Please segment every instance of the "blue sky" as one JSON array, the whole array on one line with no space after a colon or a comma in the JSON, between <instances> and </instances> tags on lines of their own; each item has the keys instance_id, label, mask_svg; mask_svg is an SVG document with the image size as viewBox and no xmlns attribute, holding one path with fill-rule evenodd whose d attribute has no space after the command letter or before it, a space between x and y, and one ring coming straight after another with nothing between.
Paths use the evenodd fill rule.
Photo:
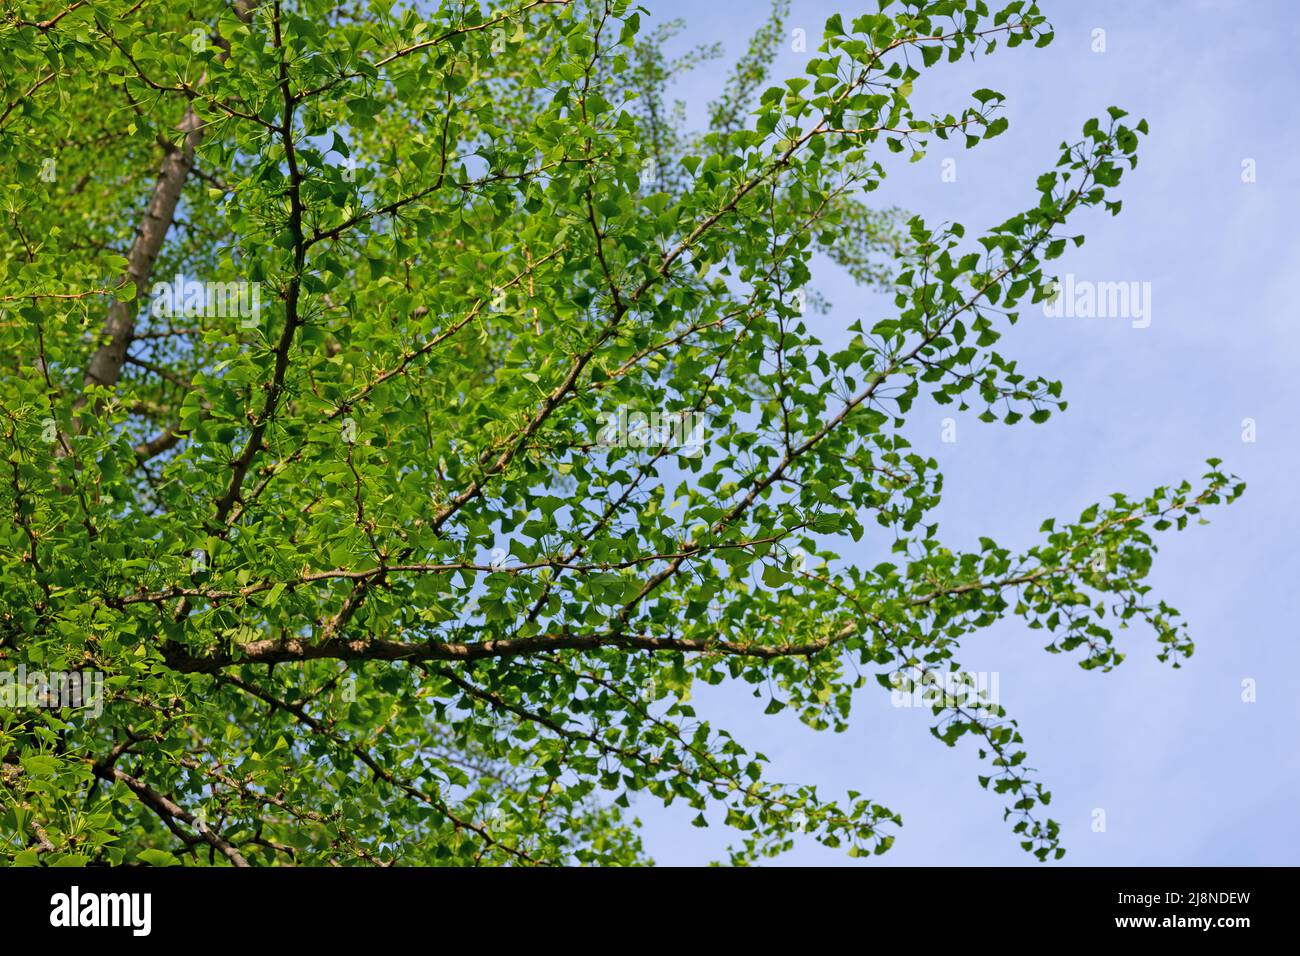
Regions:
<instances>
[{"instance_id":1,"label":"blue sky","mask_svg":"<svg viewBox=\"0 0 1300 956\"><path fill-rule=\"evenodd\" d=\"M1295 283L1300 274L1300 130L1294 105L1300 74L1300 6L1287 0L1040 0L1058 35L1045 50L1025 47L927 71L915 85L918 106L956 113L980 86L1005 92L1010 131L970 152L938 141L919 164L895 163L877 201L979 230L1034 202L1033 179L1054 165L1060 142L1076 138L1084 121L1115 104L1150 122L1137 169L1122 184L1123 213L1078 220L1088 242L1059 261L1058 271L1086 280L1151 282L1151 324L1141 329L1124 319L1047 318L1030 311L1002 342L1024 371L1062 379L1070 408L1043 426L1002 427L918 401L906 433L918 449L937 458L946 478L940 530L951 547L972 547L985 532L1013 550L1033 545L1044 517L1071 518L1113 491L1143 494L1159 485L1199 477L1211 455L1250 484L1246 496L1202 526L1165 536L1150 583L1190 621L1197 651L1180 671L1155 661L1155 638L1140 628L1121 633L1128 660L1112 674L1084 673L1070 656L1044 653L1045 638L1014 619L965 643L962 662L969 670L998 672L1002 705L1020 721L1032 764L1054 794L1052 814L1063 826L1068 865L1300 864L1300 659L1293 594L1300 585L1296 519L1300 348ZM875 683L861 692L848 733L816 733L787 715L766 716L745 687L698 688L698 710L771 758L770 779L816 783L828 797L853 788L901 813L906 824L888 855L859 865L980 864L1036 865L1001 821L1001 800L977 787L982 768L972 745L950 750L929 736L929 711L898 709ZM643 0L653 23L681 16L688 26L678 45L723 42L727 57L704 65L676 85L694 126L768 6L758 0L712 4ZM691 828L692 811L639 801L648 850L663 865L717 860L734 833L723 827ZM834 307L813 320L824 342L835 347L856 318L868 325L888 314L889 303L822 261L812 284ZM803 27L815 49L825 17L875 9L869 0L796 0L785 33ZM810 865L855 863L808 840L778 862ZM779 78L801 74L806 57L786 44L773 72ZM942 420L957 417L957 441L941 442ZM945 158L956 159L957 182L940 178ZM1255 681L1256 702L1242 701L1244 680ZM1242 441L1244 419L1254 420L1255 442ZM1241 181L1246 159L1254 160L1255 182ZM1105 810L1105 832L1093 832L1096 809ZM1105 30L1105 52L1093 52L1097 28Z\"/></svg>"}]
</instances>

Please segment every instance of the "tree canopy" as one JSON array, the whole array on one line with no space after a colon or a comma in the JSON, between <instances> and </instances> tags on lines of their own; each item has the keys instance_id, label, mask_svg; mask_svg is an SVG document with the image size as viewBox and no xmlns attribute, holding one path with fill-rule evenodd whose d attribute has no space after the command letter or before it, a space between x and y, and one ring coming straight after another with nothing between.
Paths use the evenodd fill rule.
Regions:
<instances>
[{"instance_id":1,"label":"tree canopy","mask_svg":"<svg viewBox=\"0 0 1300 956\"><path fill-rule=\"evenodd\" d=\"M982 235L870 204L890 165L918 158L935 139L973 148L1008 129L1001 94L984 88L940 115L913 111L912 88L940 63L1048 44L1051 26L1028 0L910 0L827 21L799 77L770 79L776 46L790 41L779 1L695 132L671 98L671 80L716 49L668 55L674 24L655 28L630 0L517 0L394 6L379 1L6 2L0 29L0 157L5 223L0 290L0 503L0 670L103 677L97 707L0 707L0 856L12 863L364 864L646 863L634 815L637 799L689 804L698 824L734 827L731 863L785 851L801 834L854 855L887 851L903 820L868 795L769 779L764 756L692 708L693 685L752 684L756 715L788 710L817 731L845 728L855 692L879 693L959 672L962 642L1014 615L1084 667L1109 671L1125 657L1116 633L1140 621L1173 667L1194 648L1180 617L1145 584L1160 533L1243 491L1213 458L1203 478L1110 499L1042 526L1040 543L1019 554L986 537L975 552L946 548L932 515L944 486L934 461L911 450L906 421L919 401L975 411L988 422L1040 424L1065 405L1062 387L998 350L1020 314L1052 295L1051 261L1082 240L1070 223L1088 208L1119 213L1116 191L1148 128L1114 106L1061 145L1058 164L1024 187L1025 206ZM937 738L978 748L1015 840L1043 860L1065 852L1013 718L994 702L944 696L933 702ZM827 349L810 330L812 260L820 254L890 298L885 314L860 309L847 346Z\"/></svg>"}]
</instances>

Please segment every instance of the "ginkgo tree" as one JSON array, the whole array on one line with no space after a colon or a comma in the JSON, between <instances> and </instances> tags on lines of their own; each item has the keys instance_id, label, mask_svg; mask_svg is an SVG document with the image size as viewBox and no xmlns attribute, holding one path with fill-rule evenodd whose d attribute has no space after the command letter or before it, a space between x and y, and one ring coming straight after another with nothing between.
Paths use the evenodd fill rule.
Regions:
<instances>
[{"instance_id":1,"label":"ginkgo tree","mask_svg":"<svg viewBox=\"0 0 1300 956\"><path fill-rule=\"evenodd\" d=\"M1062 144L1056 166L1024 186L1024 207L981 236L871 206L869 192L936 138L972 148L1007 129L1001 94L982 88L938 115L913 111L912 91L941 62L1049 43L1051 26L1028 0L871 0L876 12L831 17L799 77L769 79L777 45L789 39L779 1L695 132L669 97L671 79L716 49L666 54L673 32L627 0L517 0L404 5L316 0L19 0L0 16L0 187L5 221L0 289L0 630L0 756L0 858L20 864L630 864L648 861L633 814L639 801L688 804L698 824L734 828L730 862L751 862L807 838L857 855L888 850L902 819L870 796L769 779L764 757L692 709L693 685L752 684L758 715L788 710L813 729L844 729L854 695L927 685L959 670L961 645L1013 615L1084 666L1108 671L1124 658L1116 632L1142 622L1173 666L1193 651L1180 617L1145 585L1159 533L1243 491L1212 459L1204 478L1111 499L1042 527L1040 543L1019 554L985 537L976 552L945 548L932 515L943 486L934 461L910 450L906 420L917 401L972 410L988 421L1039 424L1064 405L1062 388L997 350L1019 315L1054 294L1049 262L1080 241L1070 221L1088 208L1120 212L1116 190L1147 128L1113 107ZM990 699L943 693L932 700L938 738L978 749L1016 840L1042 860L1064 853L1015 721ZM825 348L811 333L811 262L821 254L887 297L884 312L860 310L843 349Z\"/></svg>"}]
</instances>

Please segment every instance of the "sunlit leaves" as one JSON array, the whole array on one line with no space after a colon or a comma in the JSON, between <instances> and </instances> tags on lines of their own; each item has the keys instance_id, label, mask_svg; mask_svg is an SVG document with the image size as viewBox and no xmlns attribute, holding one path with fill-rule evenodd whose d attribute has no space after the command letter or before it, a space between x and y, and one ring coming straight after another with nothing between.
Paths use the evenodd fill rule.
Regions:
<instances>
[{"instance_id":1,"label":"sunlit leaves","mask_svg":"<svg viewBox=\"0 0 1300 956\"><path fill-rule=\"evenodd\" d=\"M1103 671L1122 661L1120 629L1143 620L1174 666L1193 649L1176 611L1148 593L1154 535L1242 492L1214 461L1204 481L1096 505L1020 554L985 537L976 553L947 549L933 520L944 479L907 441L907 418L926 400L1009 425L1041 424L1065 407L1062 384L1024 370L1003 349L1021 309L1051 295L1046 265L1083 241L1067 223L1082 208L1120 209L1114 193L1147 127L1113 108L1025 189L1024 209L982 235L863 204L893 163L922 157L933 136L977 145L1008 130L1001 93L983 88L938 113L914 113L911 99L932 64L1051 37L1036 5L943 1L830 20L800 76L770 77L784 5L754 38L698 133L686 129L666 93L672 77L717 52L701 47L672 62L630 2L447 4L422 12L376 4L260 4L246 22L216 1L186 8L121 2L74 9L56 29L4 25L12 67L0 98L19 103L0 124L6 207L22 225L5 238L0 500L14 519L0 527L0 651L13 666L103 671L105 712L0 711L0 833L14 862L229 863L231 847L251 863L641 864L636 801L688 805L693 823L735 828L731 862L746 863L808 838L857 856L887 851L902 818L856 791L839 797L768 779L767 759L704 716L700 688L736 680L753 691L756 711L837 731L872 675L953 673L962 644L996 621L1019 614L1051 650ZM120 289L136 218L187 106L203 121L194 167L152 278L258 283L261 311L157 315L142 298L125 373L111 390L83 382L109 290ZM981 751L1016 837L1041 859L1059 856L1060 827L1039 813L1051 796L1032 776L1018 725L998 707L973 710L938 702L934 736ZM860 316L845 348L826 350L810 331L817 253L891 295L884 310ZM162 814L113 768L183 808Z\"/></svg>"}]
</instances>

